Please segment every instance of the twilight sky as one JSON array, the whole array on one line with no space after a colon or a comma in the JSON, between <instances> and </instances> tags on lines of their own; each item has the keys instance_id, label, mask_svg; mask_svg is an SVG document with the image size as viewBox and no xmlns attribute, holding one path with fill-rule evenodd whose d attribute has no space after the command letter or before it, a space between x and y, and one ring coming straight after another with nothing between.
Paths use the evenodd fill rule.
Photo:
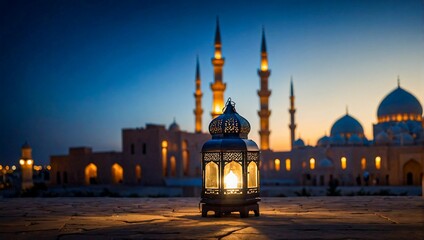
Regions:
<instances>
[{"instance_id":1,"label":"twilight sky","mask_svg":"<svg viewBox=\"0 0 424 240\"><path fill-rule=\"evenodd\" d=\"M227 84L225 98L230 97L235 101L238 112L249 120L252 130L249 137L258 142L258 119L259 99L256 92L260 86L258 74L261 30L265 26L270 69L269 85L272 91L270 109L271 149L276 150L289 150L289 81L292 74L295 86L297 134L313 146L319 138L329 132L333 123L348 110L363 126L367 137L372 139L372 124L376 122L376 113L380 100L397 86L397 75L401 80L401 85L424 103L424 2L420 0L392 0L372 1L366 0L306 1L104 1L2 1L0 7L0 164L18 164L21 145L27 140L33 148L35 164L48 164L50 155L65 154L70 146L92 146L95 151L121 150L121 128L145 127L146 122L169 125L175 117L183 130L194 131L194 98L196 54L199 55L203 95L203 131L209 125L212 97L209 85L213 80L213 69L211 64L216 15L220 18L223 55L226 60L224 68L224 80Z\"/></svg>"}]
</instances>

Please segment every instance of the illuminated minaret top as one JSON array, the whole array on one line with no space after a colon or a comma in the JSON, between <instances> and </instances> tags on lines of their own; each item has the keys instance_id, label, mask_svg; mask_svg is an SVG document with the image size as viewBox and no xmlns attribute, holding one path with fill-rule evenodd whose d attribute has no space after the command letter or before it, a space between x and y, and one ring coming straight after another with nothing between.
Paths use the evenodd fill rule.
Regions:
<instances>
[{"instance_id":1,"label":"illuminated minaret top","mask_svg":"<svg viewBox=\"0 0 424 240\"><path fill-rule=\"evenodd\" d=\"M195 100L195 108L193 112L194 112L195 118L195 132L197 133L201 133L202 131L202 118L203 110L201 106L201 102L203 93L202 93L201 89L201 85L200 70L198 57L197 56L196 71L195 81L196 89L194 94Z\"/></svg>"},{"instance_id":2,"label":"illuminated minaret top","mask_svg":"<svg viewBox=\"0 0 424 240\"><path fill-rule=\"evenodd\" d=\"M296 110L294 105L295 99L293 87L293 80L291 77L290 88L290 107L289 111L290 115L290 122L289 126L291 139L291 146L293 149L293 144L295 140L295 131L296 127L295 120L295 114Z\"/></svg>"},{"instance_id":3,"label":"illuminated minaret top","mask_svg":"<svg viewBox=\"0 0 424 240\"><path fill-rule=\"evenodd\" d=\"M212 108L211 115L213 119L221 114L224 107L224 92L226 88L226 84L223 81L223 66L226 60L222 56L222 48L220 31L219 24L219 19L217 18L216 26L215 41L214 45L215 49L214 56L212 59L212 64L214 68L214 82L210 86L213 96Z\"/></svg>"},{"instance_id":4,"label":"illuminated minaret top","mask_svg":"<svg viewBox=\"0 0 424 240\"><path fill-rule=\"evenodd\" d=\"M260 109L258 112L260 119L260 128L259 132L260 138L260 146L261 150L269 150L270 148L269 137L270 133L269 128L269 117L271 113L269 109L269 96L271 95L271 91L268 88L268 79L270 75L270 71L268 67L268 62L265 35L264 28L262 32L261 54L260 69L258 69L258 74L260 78L260 90L257 92L260 99Z\"/></svg>"}]
</instances>

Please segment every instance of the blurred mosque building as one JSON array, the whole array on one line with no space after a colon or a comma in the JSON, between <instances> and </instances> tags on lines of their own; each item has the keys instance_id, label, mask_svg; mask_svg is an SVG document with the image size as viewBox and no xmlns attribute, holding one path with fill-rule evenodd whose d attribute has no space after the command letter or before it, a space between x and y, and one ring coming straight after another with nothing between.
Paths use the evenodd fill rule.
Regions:
<instances>
[{"instance_id":1,"label":"blurred mosque building","mask_svg":"<svg viewBox=\"0 0 424 240\"><path fill-rule=\"evenodd\" d=\"M290 83L290 104L289 108L290 120L289 128L292 149L288 151L271 151L270 146L269 118L271 114L268 104L271 92L268 88L268 80L271 74L268 64L268 59L265 35L263 30L260 54L260 66L258 70L260 85L258 92L260 107L258 114L260 121L260 146L262 154L261 165L261 184L300 185L328 185L331 181L343 185L420 185L424 170L424 123L422 106L415 96L401 87L398 79L398 86L381 101L377 111L377 123L373 125L373 139L366 139L361 123L347 112L332 125L330 135L321 137L315 146L306 145L302 139L295 139L297 126L295 120L295 98L293 82ZM175 121L167 128L163 125L147 124L145 128L122 129L122 152L94 152L88 147L70 148L68 154L60 156L51 156L51 184L56 185L125 184L156 185L170 185L190 179L201 179L202 174L200 153L203 143L210 139L210 134L202 131L202 94L199 64L197 60L195 79L195 106L194 113L195 121L194 132L182 131ZM226 84L223 80L223 68L225 61L223 56L219 22L217 21L214 46L215 50L212 60L214 71L214 82L210 84L213 98L211 115L213 119L222 113Z\"/></svg>"}]
</instances>

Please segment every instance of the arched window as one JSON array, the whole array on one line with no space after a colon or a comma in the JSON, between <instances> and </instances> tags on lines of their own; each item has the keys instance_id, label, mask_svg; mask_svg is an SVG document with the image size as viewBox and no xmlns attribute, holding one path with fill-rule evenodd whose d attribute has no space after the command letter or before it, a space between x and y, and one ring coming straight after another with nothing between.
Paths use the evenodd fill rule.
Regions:
<instances>
[{"instance_id":1,"label":"arched window","mask_svg":"<svg viewBox=\"0 0 424 240\"><path fill-rule=\"evenodd\" d=\"M140 164L137 164L135 167L135 171L136 179L137 183L140 183L141 182L142 174L142 170Z\"/></svg>"},{"instance_id":2,"label":"arched window","mask_svg":"<svg viewBox=\"0 0 424 240\"><path fill-rule=\"evenodd\" d=\"M313 158L311 158L309 162L310 168L311 170L315 169L315 159Z\"/></svg>"},{"instance_id":3,"label":"arched window","mask_svg":"<svg viewBox=\"0 0 424 240\"><path fill-rule=\"evenodd\" d=\"M377 170L380 170L381 166L381 157L379 156L378 155L375 159L375 166Z\"/></svg>"},{"instance_id":4,"label":"arched window","mask_svg":"<svg viewBox=\"0 0 424 240\"><path fill-rule=\"evenodd\" d=\"M274 162L274 167L275 171L280 171L280 160L279 159L275 159Z\"/></svg>"},{"instance_id":5,"label":"arched window","mask_svg":"<svg viewBox=\"0 0 424 240\"><path fill-rule=\"evenodd\" d=\"M361 160L361 169L364 170L366 169L366 159L364 156Z\"/></svg>"},{"instance_id":6,"label":"arched window","mask_svg":"<svg viewBox=\"0 0 424 240\"><path fill-rule=\"evenodd\" d=\"M291 171L291 160L290 159L286 159L285 161L286 171Z\"/></svg>"},{"instance_id":7,"label":"arched window","mask_svg":"<svg viewBox=\"0 0 424 240\"><path fill-rule=\"evenodd\" d=\"M175 156L171 156L170 161L170 167L171 173L170 173L172 177L175 177L176 175L176 160Z\"/></svg>"},{"instance_id":8,"label":"arched window","mask_svg":"<svg viewBox=\"0 0 424 240\"><path fill-rule=\"evenodd\" d=\"M254 188L258 186L257 171L257 164L253 161L249 163L248 168L248 178L247 176L248 184L248 188Z\"/></svg>"},{"instance_id":9,"label":"arched window","mask_svg":"<svg viewBox=\"0 0 424 240\"><path fill-rule=\"evenodd\" d=\"M162 145L161 143L162 149L162 166L163 176L167 176L167 152L168 142L166 141L162 141Z\"/></svg>"},{"instance_id":10,"label":"arched window","mask_svg":"<svg viewBox=\"0 0 424 240\"><path fill-rule=\"evenodd\" d=\"M91 163L87 165L85 169L85 182L87 185L92 184L96 184L97 182L97 166L92 163Z\"/></svg>"},{"instance_id":11,"label":"arched window","mask_svg":"<svg viewBox=\"0 0 424 240\"><path fill-rule=\"evenodd\" d=\"M219 188L218 183L218 166L217 164L213 162L209 162L205 167L205 188L212 188L216 189Z\"/></svg>"},{"instance_id":12,"label":"arched window","mask_svg":"<svg viewBox=\"0 0 424 240\"><path fill-rule=\"evenodd\" d=\"M189 174L189 157L188 144L187 140L184 140L182 143L182 149L183 167L183 172L184 176L188 176Z\"/></svg>"},{"instance_id":13,"label":"arched window","mask_svg":"<svg viewBox=\"0 0 424 240\"><path fill-rule=\"evenodd\" d=\"M342 157L341 160L341 167L344 171L347 167L347 161L346 157Z\"/></svg>"},{"instance_id":14,"label":"arched window","mask_svg":"<svg viewBox=\"0 0 424 240\"><path fill-rule=\"evenodd\" d=\"M122 183L123 181L123 168L118 164L116 163L112 165L111 169L112 183L116 184L118 183Z\"/></svg>"},{"instance_id":15,"label":"arched window","mask_svg":"<svg viewBox=\"0 0 424 240\"><path fill-rule=\"evenodd\" d=\"M242 166L238 163L234 161L231 162L226 164L224 168L224 188L227 189L241 189L243 185L242 172Z\"/></svg>"}]
</instances>

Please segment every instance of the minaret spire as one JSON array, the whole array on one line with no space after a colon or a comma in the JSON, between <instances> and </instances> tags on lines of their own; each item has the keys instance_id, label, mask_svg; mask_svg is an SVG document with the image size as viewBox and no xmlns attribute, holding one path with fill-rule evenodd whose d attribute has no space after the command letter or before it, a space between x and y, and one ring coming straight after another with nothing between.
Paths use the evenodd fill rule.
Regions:
<instances>
[{"instance_id":1,"label":"minaret spire","mask_svg":"<svg viewBox=\"0 0 424 240\"><path fill-rule=\"evenodd\" d=\"M223 81L223 66L226 60L222 56L222 48L221 37L220 32L219 21L218 17L217 17L214 47L215 47L214 56L212 59L212 64L214 68L214 82L210 85L213 95L212 109L211 113L212 119L222 114L222 110L224 106L224 93L227 85Z\"/></svg>"},{"instance_id":2,"label":"minaret spire","mask_svg":"<svg viewBox=\"0 0 424 240\"><path fill-rule=\"evenodd\" d=\"M400 78L399 74L397 79L398 87L400 87Z\"/></svg>"},{"instance_id":3,"label":"minaret spire","mask_svg":"<svg viewBox=\"0 0 424 240\"><path fill-rule=\"evenodd\" d=\"M195 118L195 132L197 133L201 133L202 131L202 118L203 110L201 106L201 102L203 93L201 91L201 82L200 73L199 60L197 55L196 66L196 70L195 83L196 87L194 95L195 99L195 108L193 112L194 112Z\"/></svg>"},{"instance_id":4,"label":"minaret spire","mask_svg":"<svg viewBox=\"0 0 424 240\"><path fill-rule=\"evenodd\" d=\"M295 131L296 127L295 120L295 111L296 113L295 104L295 100L293 84L293 79L291 76L290 85L290 107L289 111L290 115L290 122L289 126L291 138L291 146L293 150L293 144L295 140Z\"/></svg>"},{"instance_id":5,"label":"minaret spire","mask_svg":"<svg viewBox=\"0 0 424 240\"><path fill-rule=\"evenodd\" d=\"M269 117L271 113L269 109L269 96L271 95L271 91L268 88L268 79L270 75L270 71L268 67L268 62L266 46L265 34L264 27L262 30L261 55L260 69L258 69L258 74L260 78L260 88L257 93L260 99L260 109L258 112L260 119L260 128L259 132L260 138L260 146L261 150L269 150L270 148L269 137L270 133L269 128Z\"/></svg>"}]
</instances>

